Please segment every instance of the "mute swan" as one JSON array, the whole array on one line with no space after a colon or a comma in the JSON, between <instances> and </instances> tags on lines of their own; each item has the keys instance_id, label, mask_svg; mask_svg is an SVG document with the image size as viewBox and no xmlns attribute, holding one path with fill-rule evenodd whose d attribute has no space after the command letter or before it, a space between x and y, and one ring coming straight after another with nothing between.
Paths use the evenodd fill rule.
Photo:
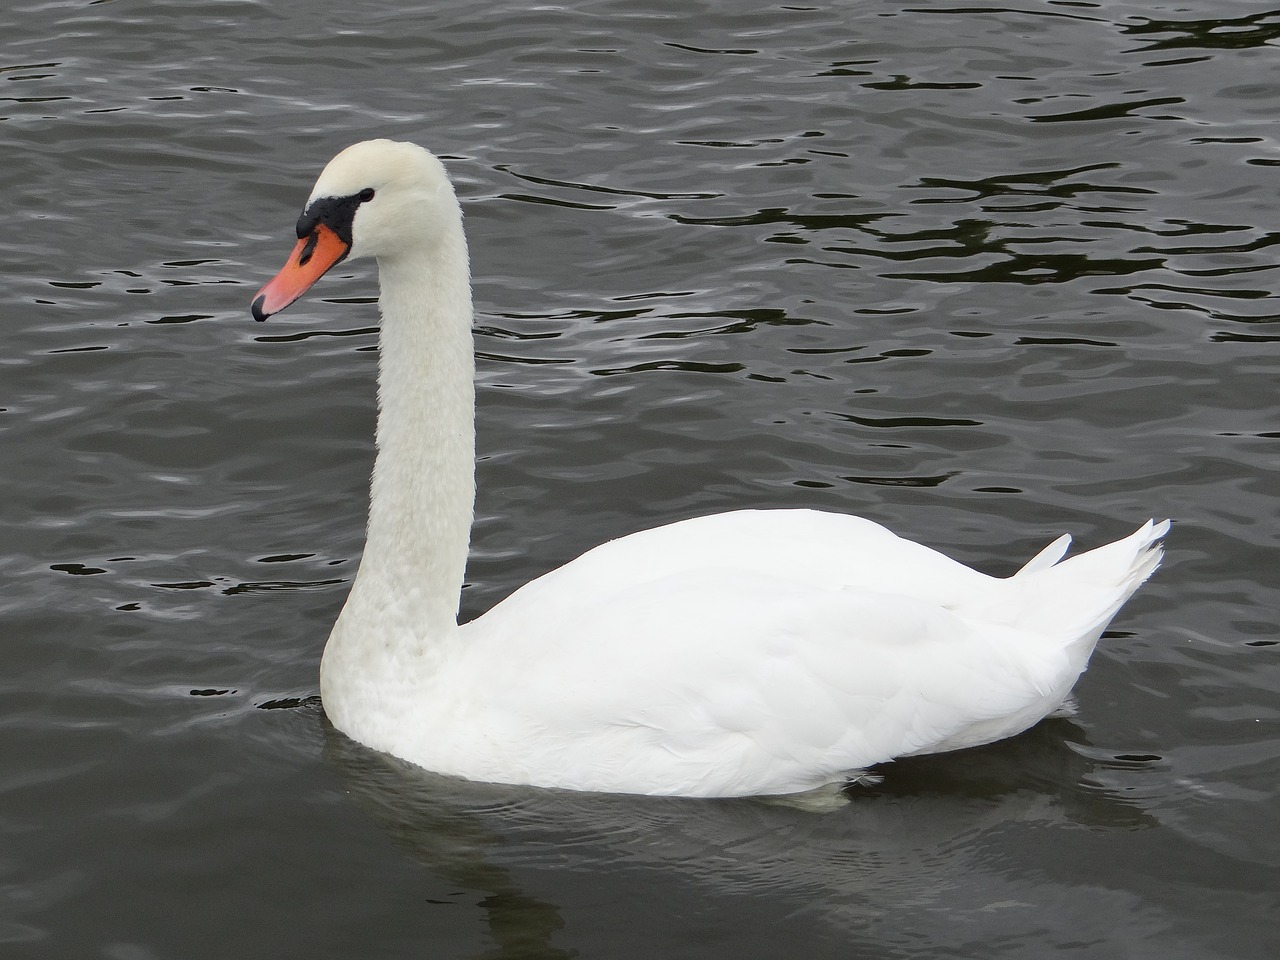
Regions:
<instances>
[{"instance_id":1,"label":"mute swan","mask_svg":"<svg viewBox=\"0 0 1280 960\"><path fill-rule=\"evenodd\" d=\"M283 269L252 300L257 321L285 308L343 259L377 258L381 291L379 411L366 548L352 588L324 649L319 686L331 723L355 740L437 772L478 780L608 792L695 796L793 794L846 781L872 765L899 757L966 748L1009 737L1063 708L1104 627L1159 563L1167 522L1146 524L1127 538L1061 562L1071 538L1063 535L1007 580L989 577L864 519L810 510L743 510L677 522L606 543L521 588L474 622L456 623L474 502L474 366L469 268L460 208L443 165L430 152L410 143L374 140L347 147L325 167L297 224L298 243Z\"/></svg>"}]
</instances>

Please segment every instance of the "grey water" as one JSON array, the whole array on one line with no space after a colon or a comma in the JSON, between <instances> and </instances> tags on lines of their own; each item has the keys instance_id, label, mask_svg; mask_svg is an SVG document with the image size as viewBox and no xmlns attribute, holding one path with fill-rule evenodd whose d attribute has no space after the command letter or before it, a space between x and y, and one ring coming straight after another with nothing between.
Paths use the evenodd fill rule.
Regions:
<instances>
[{"instance_id":1,"label":"grey water","mask_svg":"<svg viewBox=\"0 0 1280 960\"><path fill-rule=\"evenodd\" d=\"M1045 958L1269 958L1280 954L1280 629L1277 246L1280 242L1280 7L1260 0L931 2L574 0L558 3L15 0L0 17L0 954L7 958ZM1093 547L1156 517L1174 518L1165 566L1116 619L1078 687L1079 714L983 749L889 765L844 808L822 814L767 803L595 796L459 783L386 761L329 729L317 697L318 656L360 556L375 407L376 280L366 264L342 265L293 309L258 326L247 305L292 247L292 226L320 168L343 145L377 135L416 140L448 159L467 217L477 301L479 498L464 617L598 542L667 520L746 506L803 506L860 513L993 574L1006 574L1064 530Z\"/></svg>"}]
</instances>

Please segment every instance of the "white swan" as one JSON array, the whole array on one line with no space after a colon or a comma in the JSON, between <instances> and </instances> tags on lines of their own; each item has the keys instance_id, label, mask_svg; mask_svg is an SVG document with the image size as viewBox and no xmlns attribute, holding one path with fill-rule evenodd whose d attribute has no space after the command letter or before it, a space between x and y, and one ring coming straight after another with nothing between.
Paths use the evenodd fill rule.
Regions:
<instances>
[{"instance_id":1,"label":"white swan","mask_svg":"<svg viewBox=\"0 0 1280 960\"><path fill-rule=\"evenodd\" d=\"M678 522L606 543L523 587L473 623L456 623L474 501L474 367L469 269L460 208L442 163L417 145L380 140L354 144L334 158L322 173L297 225L298 244L283 269L255 296L251 312L260 321L288 305L343 258L376 257L381 285L380 408L366 547L354 584L323 652L320 687L325 710L336 728L367 745L436 771L477 780L612 792L698 796L784 795L844 781L867 767L897 757L965 748L1012 736L1063 707L1099 636L1121 605L1157 567L1168 522L1147 524L1127 538L1060 563L1070 539L1062 536L1008 580L986 576L864 519L809 510L739 511Z\"/></svg>"}]
</instances>

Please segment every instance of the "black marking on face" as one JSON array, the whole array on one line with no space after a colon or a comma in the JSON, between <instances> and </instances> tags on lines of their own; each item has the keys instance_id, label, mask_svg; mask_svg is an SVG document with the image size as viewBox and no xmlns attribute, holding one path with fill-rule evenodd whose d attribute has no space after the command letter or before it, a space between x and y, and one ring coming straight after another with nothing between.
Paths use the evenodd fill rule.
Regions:
<instances>
[{"instance_id":1,"label":"black marking on face","mask_svg":"<svg viewBox=\"0 0 1280 960\"><path fill-rule=\"evenodd\" d=\"M355 214L361 204L373 198L375 191L371 188L366 188L356 194L343 197L321 197L312 202L297 221L296 232L298 238L302 239L313 235L317 226L323 224L333 230L349 248L352 244L352 226ZM314 248L313 242L304 251L300 258L300 263L305 264Z\"/></svg>"},{"instance_id":2,"label":"black marking on face","mask_svg":"<svg viewBox=\"0 0 1280 960\"><path fill-rule=\"evenodd\" d=\"M297 265L304 266L309 262L317 246L319 237L317 233L313 230L308 236L302 251L299 255Z\"/></svg>"}]
</instances>

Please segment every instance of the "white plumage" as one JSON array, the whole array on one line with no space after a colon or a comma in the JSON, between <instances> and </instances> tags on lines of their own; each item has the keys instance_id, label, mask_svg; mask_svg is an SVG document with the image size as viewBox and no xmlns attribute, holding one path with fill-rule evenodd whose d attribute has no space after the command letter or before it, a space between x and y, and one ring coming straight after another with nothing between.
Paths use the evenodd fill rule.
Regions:
<instances>
[{"instance_id":1,"label":"white plumage","mask_svg":"<svg viewBox=\"0 0 1280 960\"><path fill-rule=\"evenodd\" d=\"M1058 539L1007 580L986 576L864 519L809 510L740 511L682 521L609 542L526 585L479 619L459 627L456 620L474 498L474 399L469 276L459 207L441 163L414 144L371 141L343 150L324 171L302 216L295 255L253 301L259 320L286 306L344 256L375 256L379 263L383 312L378 439L366 551L352 591L326 646L320 683L325 707L334 725L361 742L439 772L475 779L589 790L696 796L783 795L842 781L870 765L897 757L976 746L1018 733L1062 707L1108 621L1158 564L1167 523L1148 523L1124 540L1063 561L1069 538Z\"/></svg>"}]
</instances>

